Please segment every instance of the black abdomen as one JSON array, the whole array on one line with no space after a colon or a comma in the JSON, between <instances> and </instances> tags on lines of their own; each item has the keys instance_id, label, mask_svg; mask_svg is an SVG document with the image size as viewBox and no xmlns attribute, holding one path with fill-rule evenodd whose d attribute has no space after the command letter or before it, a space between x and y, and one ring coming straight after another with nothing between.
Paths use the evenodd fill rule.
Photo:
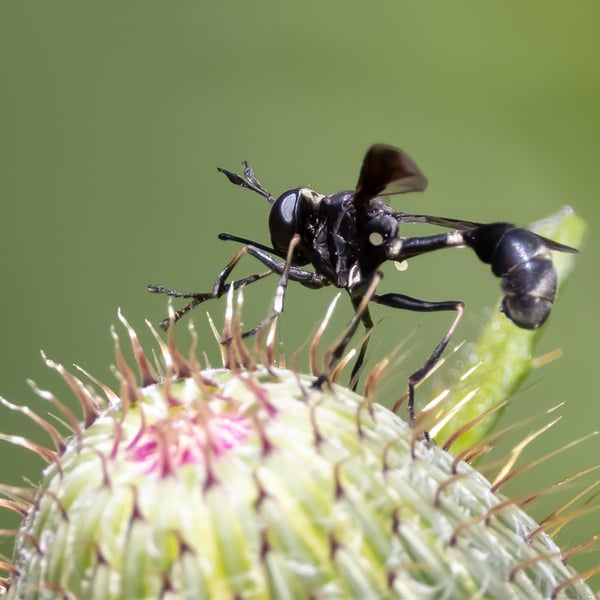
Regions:
<instances>
[{"instance_id":1,"label":"black abdomen","mask_svg":"<svg viewBox=\"0 0 600 600\"><path fill-rule=\"evenodd\" d=\"M502 301L502 311L519 327L527 329L535 329L543 324L551 312L557 288L557 275L553 265L551 255L543 240L534 233L507 223L493 223L464 233L465 242L474 249L481 260L491 265L493 273L502 279L502 289L505 294Z\"/></svg>"}]
</instances>

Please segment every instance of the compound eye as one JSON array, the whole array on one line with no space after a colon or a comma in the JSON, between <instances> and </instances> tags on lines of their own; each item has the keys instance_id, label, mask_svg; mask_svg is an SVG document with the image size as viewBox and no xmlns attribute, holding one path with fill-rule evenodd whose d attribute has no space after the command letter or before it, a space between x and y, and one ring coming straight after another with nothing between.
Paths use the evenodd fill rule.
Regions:
<instances>
[{"instance_id":1,"label":"compound eye","mask_svg":"<svg viewBox=\"0 0 600 600\"><path fill-rule=\"evenodd\" d=\"M280 252L286 252L292 239L298 228L298 223L297 212L301 194L301 188L286 191L276 200L272 207L269 218L269 227L273 248Z\"/></svg>"}]
</instances>

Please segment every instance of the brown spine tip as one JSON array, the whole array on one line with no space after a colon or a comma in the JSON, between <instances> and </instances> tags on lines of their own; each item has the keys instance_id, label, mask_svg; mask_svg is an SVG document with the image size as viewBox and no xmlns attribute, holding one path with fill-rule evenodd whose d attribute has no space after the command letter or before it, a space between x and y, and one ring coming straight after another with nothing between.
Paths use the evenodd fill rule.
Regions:
<instances>
[{"instance_id":1,"label":"brown spine tip","mask_svg":"<svg viewBox=\"0 0 600 600\"><path fill-rule=\"evenodd\" d=\"M58 373L71 389L79 400L84 412L84 426L87 428L92 425L100 413L97 406L97 398L94 397L79 379L67 371L60 363L56 363L47 357L42 353L43 358L47 366Z\"/></svg>"}]
</instances>

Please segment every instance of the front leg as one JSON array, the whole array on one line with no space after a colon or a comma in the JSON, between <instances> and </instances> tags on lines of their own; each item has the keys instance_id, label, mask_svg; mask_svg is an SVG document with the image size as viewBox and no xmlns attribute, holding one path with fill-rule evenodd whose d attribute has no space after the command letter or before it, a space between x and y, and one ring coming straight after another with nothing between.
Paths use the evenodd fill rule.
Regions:
<instances>
[{"instance_id":1,"label":"front leg","mask_svg":"<svg viewBox=\"0 0 600 600\"><path fill-rule=\"evenodd\" d=\"M312 272L291 265L294 250L300 241L300 234L296 234L292 239L289 246L285 262L278 261L274 259L268 254L256 246L247 246L246 251L266 265L270 267L271 271L279 273L280 277L273 302L273 308L271 313L256 326L242 334L244 338L253 335L265 326L274 320L277 316L283 312L285 294L289 280L299 281L310 287L320 287L330 284L325 278Z\"/></svg>"},{"instance_id":2,"label":"front leg","mask_svg":"<svg viewBox=\"0 0 600 600\"><path fill-rule=\"evenodd\" d=\"M278 273L280 277L276 300L277 308L280 313L283 309L283 297L288 278L311 288L317 288L330 284L325 278L312 272L300 268L274 258L263 249L265 247L248 244L242 247L220 272L216 278L211 292L183 292L160 285L148 285L148 291L157 294L165 294L172 297L183 298L191 298L190 302L174 313L174 322L178 321L194 308L205 301L218 298L226 293L232 285L235 290L260 280L274 273ZM246 253L254 257L266 266L269 270L261 273L255 274L236 280L227 283L227 279L241 258ZM165 319L159 323L164 330L168 329L171 319ZM259 326L247 333L252 334Z\"/></svg>"},{"instance_id":3,"label":"front leg","mask_svg":"<svg viewBox=\"0 0 600 600\"><path fill-rule=\"evenodd\" d=\"M149 285L147 288L150 293L160 294L164 294L171 297L182 298L191 298L190 302L174 313L173 318L174 324L194 308L200 304L208 300L218 298L225 294L231 286L235 289L251 284L273 273L273 269L260 273L251 275L238 280L227 283L225 282L243 255L247 252L248 248L244 245L219 273L216 278L211 292L184 292L166 287L161 285ZM170 317L161 321L159 324L163 330L167 330L170 324Z\"/></svg>"}]
</instances>

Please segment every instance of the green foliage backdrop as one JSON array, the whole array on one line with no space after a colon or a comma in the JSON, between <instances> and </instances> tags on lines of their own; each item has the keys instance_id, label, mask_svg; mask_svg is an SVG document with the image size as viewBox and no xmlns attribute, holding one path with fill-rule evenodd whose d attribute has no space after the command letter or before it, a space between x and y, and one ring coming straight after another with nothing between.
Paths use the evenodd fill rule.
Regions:
<instances>
[{"instance_id":1,"label":"green foliage backdrop","mask_svg":"<svg viewBox=\"0 0 600 600\"><path fill-rule=\"evenodd\" d=\"M589 221L589 235L576 270L549 323L540 353L562 347L565 358L535 372L504 418L509 422L565 401L563 422L530 451L531 458L593 430L600 420L597 386L599 214L596 198L600 132L600 4L594 0L573 2L448 0L353 3L336 1L277 2L39 1L15 0L0 3L0 256L1 276L0 395L40 408L25 384L26 377L66 395L57 377L42 366L39 349L67 365L73 362L110 381L111 342L109 333L118 305L139 329L145 317L155 322L165 315L165 299L145 294L148 282L207 291L217 271L235 251L234 245L216 241L217 232L227 231L266 242L268 206L258 197L232 187L214 169L218 165L234 169L246 158L272 194L306 183L326 192L354 186L364 149L377 140L406 148L431 179L428 192L394 199L399 209L477 220L510 220L524 225L569 203ZM456 339L472 339L498 295L498 283L468 251L455 251L414 261L406 274L387 269L383 287L434 300L465 299L468 311ZM448 315L403 315L382 308L374 311L382 325L374 336L373 355L388 353L408 336L416 351L395 372L391 387L398 395L406 374L423 358L449 322ZM291 287L282 329L289 348L301 343L334 295ZM514 482L513 493L547 485L559 477L599 461L598 440L593 440ZM35 478L37 460L5 444L0 449L0 480L18 483L22 474ZM263 316L275 285L266 281L246 291L247 323ZM26 421L2 410L1 429L43 439ZM569 545L599 531L595 512L562 538ZM582 569L598 563L598 551L578 560ZM194 317L202 336L209 336L202 309ZM351 314L348 303L341 302L339 324ZM206 306L218 318L219 306Z\"/></svg>"}]
</instances>

